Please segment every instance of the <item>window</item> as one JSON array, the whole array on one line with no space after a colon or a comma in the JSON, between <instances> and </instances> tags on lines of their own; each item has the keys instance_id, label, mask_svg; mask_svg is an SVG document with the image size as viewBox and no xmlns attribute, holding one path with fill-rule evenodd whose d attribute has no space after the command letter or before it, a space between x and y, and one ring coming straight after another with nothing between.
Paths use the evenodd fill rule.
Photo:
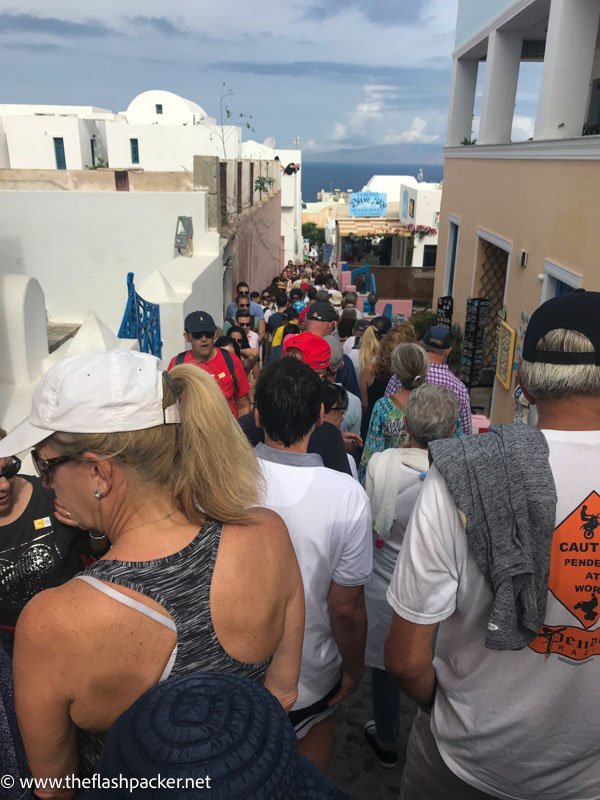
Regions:
<instances>
[{"instance_id":1,"label":"window","mask_svg":"<svg viewBox=\"0 0 600 800\"><path fill-rule=\"evenodd\" d=\"M545 301L581 287L582 283L582 276L566 268L547 259L544 259L544 271L541 298L541 304Z\"/></svg>"},{"instance_id":2,"label":"window","mask_svg":"<svg viewBox=\"0 0 600 800\"><path fill-rule=\"evenodd\" d=\"M563 294L570 292L575 291L575 287L558 279L554 279L554 297L557 297Z\"/></svg>"},{"instance_id":3,"label":"window","mask_svg":"<svg viewBox=\"0 0 600 800\"><path fill-rule=\"evenodd\" d=\"M446 293L449 297L452 295L456 264L457 248L459 229L459 225L454 222L449 222L449 236L448 257L446 270L447 278Z\"/></svg>"},{"instance_id":4,"label":"window","mask_svg":"<svg viewBox=\"0 0 600 800\"><path fill-rule=\"evenodd\" d=\"M91 165L94 166L96 165L96 141L93 137L90 141L91 153Z\"/></svg>"},{"instance_id":5,"label":"window","mask_svg":"<svg viewBox=\"0 0 600 800\"><path fill-rule=\"evenodd\" d=\"M161 104L156 104L155 107L155 111L157 115L162 115L163 113L163 105Z\"/></svg>"},{"instance_id":6,"label":"window","mask_svg":"<svg viewBox=\"0 0 600 800\"><path fill-rule=\"evenodd\" d=\"M424 245L423 260L422 266L431 268L436 266L437 249L437 245Z\"/></svg>"},{"instance_id":7,"label":"window","mask_svg":"<svg viewBox=\"0 0 600 800\"><path fill-rule=\"evenodd\" d=\"M66 170L66 160L64 144L64 138L53 138L54 147L56 164L56 168L60 170Z\"/></svg>"},{"instance_id":8,"label":"window","mask_svg":"<svg viewBox=\"0 0 600 800\"><path fill-rule=\"evenodd\" d=\"M140 164L139 155L139 143L137 138L130 139L131 159L132 164Z\"/></svg>"}]
</instances>

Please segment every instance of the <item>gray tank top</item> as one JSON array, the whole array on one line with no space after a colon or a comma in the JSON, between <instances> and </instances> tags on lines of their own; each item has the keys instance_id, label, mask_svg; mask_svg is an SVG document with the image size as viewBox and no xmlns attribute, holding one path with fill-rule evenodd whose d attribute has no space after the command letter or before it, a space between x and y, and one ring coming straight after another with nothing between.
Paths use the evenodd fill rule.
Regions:
<instances>
[{"instance_id":1,"label":"gray tank top","mask_svg":"<svg viewBox=\"0 0 600 800\"><path fill-rule=\"evenodd\" d=\"M124 604L136 609L177 632L177 643L160 680L181 675L204 671L233 673L254 680L262 685L272 657L257 664L245 664L234 659L222 648L213 626L210 610L210 587L223 527L222 523L211 521L204 525L192 542L179 552L162 558L141 562L99 560L77 577ZM82 776L90 776L100 755L106 733L79 730L80 768ZM108 582L129 588L154 600L168 612L172 621L121 593L117 593L103 582Z\"/></svg>"}]
</instances>

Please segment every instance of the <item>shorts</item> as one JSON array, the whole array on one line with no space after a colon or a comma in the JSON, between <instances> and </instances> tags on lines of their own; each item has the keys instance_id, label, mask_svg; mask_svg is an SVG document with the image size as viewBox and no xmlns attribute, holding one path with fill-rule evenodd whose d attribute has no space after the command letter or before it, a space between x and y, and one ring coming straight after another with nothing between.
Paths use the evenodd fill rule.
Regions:
<instances>
[{"instance_id":1,"label":"shorts","mask_svg":"<svg viewBox=\"0 0 600 800\"><path fill-rule=\"evenodd\" d=\"M341 676L333 688L321 699L310 705L304 708L291 711L288 715L294 727L297 739L302 739L314 725L320 722L335 713L336 708L328 705L329 700L337 694L341 687Z\"/></svg>"}]
</instances>

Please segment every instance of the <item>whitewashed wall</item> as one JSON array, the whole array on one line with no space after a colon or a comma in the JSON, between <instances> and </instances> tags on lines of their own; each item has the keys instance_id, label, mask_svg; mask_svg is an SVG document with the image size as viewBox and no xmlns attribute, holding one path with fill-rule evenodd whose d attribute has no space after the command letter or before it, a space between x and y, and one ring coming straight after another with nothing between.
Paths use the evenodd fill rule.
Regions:
<instances>
[{"instance_id":1,"label":"whitewashed wall","mask_svg":"<svg viewBox=\"0 0 600 800\"><path fill-rule=\"evenodd\" d=\"M169 265L177 254L174 245L177 217L183 215L193 217L195 258L181 259L187 272L179 287L183 297L186 283L191 285L208 262L219 261L218 237L207 231L205 192L115 193L0 191L0 272L28 275L38 280L45 294L49 318L53 321L82 322L91 312L101 318L112 330L117 331L125 309L127 272L134 271L137 287L141 287L152 273ZM216 269L220 280L222 271L217 262Z\"/></svg>"},{"instance_id":2,"label":"whitewashed wall","mask_svg":"<svg viewBox=\"0 0 600 800\"><path fill-rule=\"evenodd\" d=\"M109 163L112 168L125 168L138 167L148 171L193 171L193 156L198 155L206 155L219 156L222 160L224 151L228 159L238 159L241 142L241 130L235 126L224 126L222 139L219 126L207 125L172 126L132 125L121 123L107 123L106 130ZM139 155L139 164L132 164L130 139L138 139Z\"/></svg>"},{"instance_id":3,"label":"whitewashed wall","mask_svg":"<svg viewBox=\"0 0 600 800\"><path fill-rule=\"evenodd\" d=\"M281 178L282 233L284 240L284 263L291 259L293 260L301 256L303 243L302 236L302 166L296 174L289 176L282 173ZM279 156L283 169L290 163L301 163L301 151L297 149L281 150L277 148L273 151Z\"/></svg>"},{"instance_id":4,"label":"whitewashed wall","mask_svg":"<svg viewBox=\"0 0 600 800\"><path fill-rule=\"evenodd\" d=\"M10 167L14 169L56 169L56 163L53 137L63 137L67 169L81 169L91 160L83 161L82 156L80 121L77 117L43 116L5 116L4 121L8 150L10 157ZM89 154L89 140L87 144Z\"/></svg>"}]
</instances>

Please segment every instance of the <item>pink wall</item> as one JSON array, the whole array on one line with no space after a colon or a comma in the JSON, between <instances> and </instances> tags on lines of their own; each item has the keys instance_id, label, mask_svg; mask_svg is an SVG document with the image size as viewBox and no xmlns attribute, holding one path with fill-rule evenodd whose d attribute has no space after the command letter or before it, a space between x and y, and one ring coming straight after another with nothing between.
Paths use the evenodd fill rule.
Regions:
<instances>
[{"instance_id":1,"label":"pink wall","mask_svg":"<svg viewBox=\"0 0 600 800\"><path fill-rule=\"evenodd\" d=\"M275 195L260 205L249 209L238 217L234 224L236 229L233 250L234 261L232 275L232 292L235 293L235 285L242 280L248 282L252 291L260 291L270 285L274 276L279 274L283 267L283 251L281 235L281 211L280 194L278 191Z\"/></svg>"}]
</instances>

